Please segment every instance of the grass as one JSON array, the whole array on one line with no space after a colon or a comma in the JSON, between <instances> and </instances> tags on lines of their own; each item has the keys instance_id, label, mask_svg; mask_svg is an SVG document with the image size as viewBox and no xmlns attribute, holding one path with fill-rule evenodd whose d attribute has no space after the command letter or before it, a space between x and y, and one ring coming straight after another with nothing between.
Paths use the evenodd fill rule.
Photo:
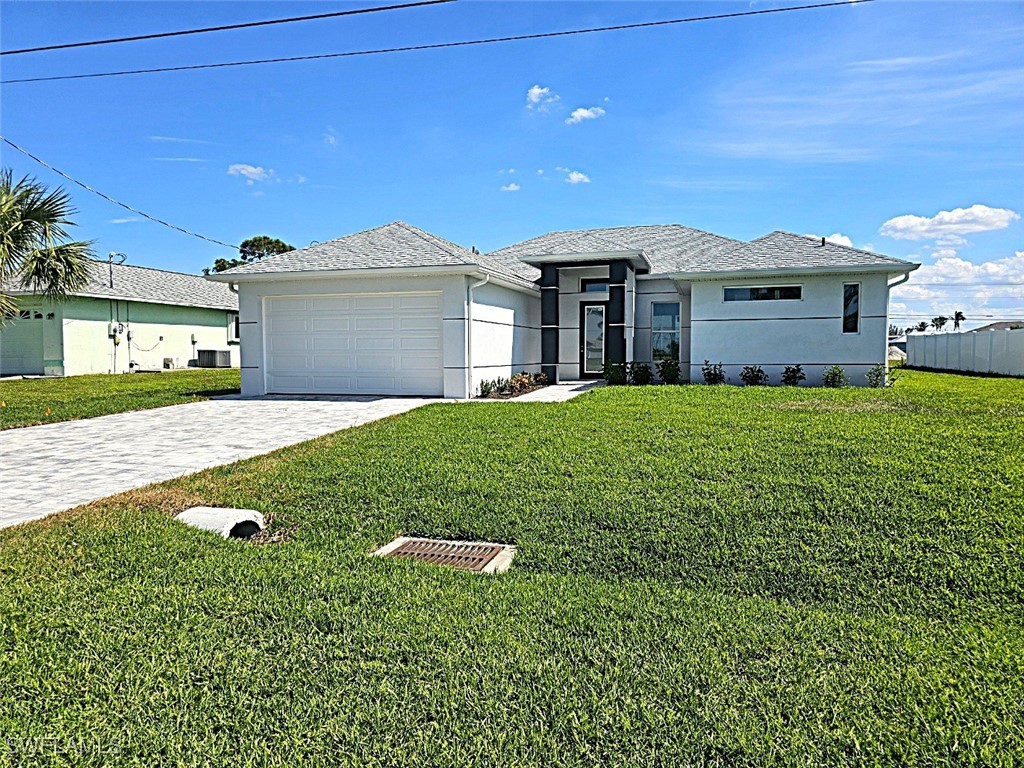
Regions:
<instances>
[{"instance_id":1,"label":"grass","mask_svg":"<svg viewBox=\"0 0 1024 768\"><path fill-rule=\"evenodd\" d=\"M907 372L894 390L662 387L602 389L565 404L438 404L261 457L124 495L0 533L0 725L10 761L46 764L338 765L1019 765L1024 748L1024 381ZM491 578L366 555L400 532L516 542L520 550L511 572ZM226 541L174 523L170 514L197 503L251 507L274 515L274 528L295 528L286 543L260 546Z\"/></svg>"},{"instance_id":2,"label":"grass","mask_svg":"<svg viewBox=\"0 0 1024 768\"><path fill-rule=\"evenodd\" d=\"M65 378L0 380L0 429L5 429L78 419L203 400L213 395L227 394L239 391L240 382L238 369L189 369L156 374L84 375Z\"/></svg>"}]
</instances>

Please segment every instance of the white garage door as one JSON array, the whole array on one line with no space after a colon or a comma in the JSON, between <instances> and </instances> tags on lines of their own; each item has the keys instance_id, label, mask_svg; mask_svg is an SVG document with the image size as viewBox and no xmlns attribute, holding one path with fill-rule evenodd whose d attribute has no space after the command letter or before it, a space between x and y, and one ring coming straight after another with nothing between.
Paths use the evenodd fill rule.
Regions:
<instances>
[{"instance_id":1,"label":"white garage door","mask_svg":"<svg viewBox=\"0 0 1024 768\"><path fill-rule=\"evenodd\" d=\"M11 320L0 331L0 374L44 374L43 337L44 320L31 314L29 318L22 317Z\"/></svg>"},{"instance_id":2,"label":"white garage door","mask_svg":"<svg viewBox=\"0 0 1024 768\"><path fill-rule=\"evenodd\" d=\"M352 294L297 297L268 297L265 301L267 391L274 393L429 395L443 395L441 293L387 293L383 294Z\"/></svg>"}]
</instances>

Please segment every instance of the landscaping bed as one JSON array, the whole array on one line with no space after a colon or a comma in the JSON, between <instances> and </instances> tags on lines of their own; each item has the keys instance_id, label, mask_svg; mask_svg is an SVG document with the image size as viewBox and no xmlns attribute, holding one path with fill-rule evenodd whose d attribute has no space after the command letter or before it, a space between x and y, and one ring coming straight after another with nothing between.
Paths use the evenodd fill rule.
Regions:
<instances>
[{"instance_id":1,"label":"landscaping bed","mask_svg":"<svg viewBox=\"0 0 1024 768\"><path fill-rule=\"evenodd\" d=\"M706 386L602 387L564 404L439 404L0 532L0 763L74 765L599 765L1015 765L1024 749L1024 422L1024 381L906 372L892 389L850 389ZM512 570L488 577L368 554L399 534L517 544ZM218 538L173 522L172 513L200 504L260 509L288 539L261 546Z\"/></svg>"},{"instance_id":2,"label":"landscaping bed","mask_svg":"<svg viewBox=\"0 0 1024 768\"><path fill-rule=\"evenodd\" d=\"M63 378L12 379L0 381L0 430L77 419L203 400L215 395L237 393L241 387L239 369L187 369L159 373L105 374L86 375Z\"/></svg>"}]
</instances>

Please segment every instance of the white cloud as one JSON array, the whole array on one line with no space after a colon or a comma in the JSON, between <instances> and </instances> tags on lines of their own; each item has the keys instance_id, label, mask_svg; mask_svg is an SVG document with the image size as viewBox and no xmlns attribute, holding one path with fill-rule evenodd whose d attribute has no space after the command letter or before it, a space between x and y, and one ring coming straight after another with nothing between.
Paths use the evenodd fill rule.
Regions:
<instances>
[{"instance_id":1,"label":"white cloud","mask_svg":"<svg viewBox=\"0 0 1024 768\"><path fill-rule=\"evenodd\" d=\"M547 112L550 106L560 100L559 96L552 92L550 88L535 84L527 90L526 108L530 110L535 110L541 112Z\"/></svg>"},{"instance_id":2,"label":"white cloud","mask_svg":"<svg viewBox=\"0 0 1024 768\"><path fill-rule=\"evenodd\" d=\"M833 234L825 237L826 241L848 247L853 247L853 242L849 237L839 233L833 233ZM808 237L819 238L822 236L814 234L809 234Z\"/></svg>"},{"instance_id":3,"label":"white cloud","mask_svg":"<svg viewBox=\"0 0 1024 768\"><path fill-rule=\"evenodd\" d=\"M213 144L211 141L188 138L164 136L148 136L149 140L156 142L181 143L206 144Z\"/></svg>"},{"instance_id":4,"label":"white cloud","mask_svg":"<svg viewBox=\"0 0 1024 768\"><path fill-rule=\"evenodd\" d=\"M855 72L870 73L881 73L899 71L923 66L959 57L962 54L954 52L928 56L909 56L857 61L847 64L847 68Z\"/></svg>"},{"instance_id":5,"label":"white cloud","mask_svg":"<svg viewBox=\"0 0 1024 768\"><path fill-rule=\"evenodd\" d=\"M247 185L252 185L258 181L266 181L274 178L275 174L274 170L242 163L229 165L227 172L230 175L237 175L245 177Z\"/></svg>"},{"instance_id":6,"label":"white cloud","mask_svg":"<svg viewBox=\"0 0 1024 768\"><path fill-rule=\"evenodd\" d=\"M117 225L141 221L140 217L128 217L124 218L120 218L109 220L109 223L112 224Z\"/></svg>"},{"instance_id":7,"label":"white cloud","mask_svg":"<svg viewBox=\"0 0 1024 768\"><path fill-rule=\"evenodd\" d=\"M520 186L514 182L512 182L507 185L501 186L499 191L508 192L514 192L520 190Z\"/></svg>"},{"instance_id":8,"label":"white cloud","mask_svg":"<svg viewBox=\"0 0 1024 768\"><path fill-rule=\"evenodd\" d=\"M963 245L965 242L961 236L966 234L1007 228L1014 221L1020 219L1020 215L1012 210L976 204L966 208L959 208L948 211L942 211L931 217L918 216L909 214L895 217L885 222L879 230L880 234L898 239L913 240L937 239L944 244L951 244Z\"/></svg>"},{"instance_id":9,"label":"white cloud","mask_svg":"<svg viewBox=\"0 0 1024 768\"><path fill-rule=\"evenodd\" d=\"M302 184L306 183L308 179L304 175L300 174L296 174L295 179L296 183Z\"/></svg>"},{"instance_id":10,"label":"white cloud","mask_svg":"<svg viewBox=\"0 0 1024 768\"><path fill-rule=\"evenodd\" d=\"M515 168L510 168L506 169L501 169L498 171L499 175L510 174L508 175L515 174L516 170Z\"/></svg>"},{"instance_id":11,"label":"white cloud","mask_svg":"<svg viewBox=\"0 0 1024 768\"><path fill-rule=\"evenodd\" d=\"M570 117L565 120L565 124L577 124L585 120L593 120L601 117L607 113L603 108L597 106L589 108L577 108L571 113Z\"/></svg>"},{"instance_id":12,"label":"white cloud","mask_svg":"<svg viewBox=\"0 0 1024 768\"><path fill-rule=\"evenodd\" d=\"M541 176L544 174L544 170L542 169L538 169L537 171L537 175L540 176Z\"/></svg>"},{"instance_id":13,"label":"white cloud","mask_svg":"<svg viewBox=\"0 0 1024 768\"><path fill-rule=\"evenodd\" d=\"M571 184L588 183L592 182L589 176L579 171L573 170L566 168L558 168L566 174L565 181Z\"/></svg>"},{"instance_id":14,"label":"white cloud","mask_svg":"<svg viewBox=\"0 0 1024 768\"><path fill-rule=\"evenodd\" d=\"M974 327L997 320L1021 317L1021 308L1024 304L1024 250L1018 250L1011 256L975 263L959 257L948 249L932 264L926 264L912 274L908 283L893 288L892 293L895 300L889 305L893 324L905 327L941 314L951 316L957 310L963 311L968 319L967 327Z\"/></svg>"}]
</instances>

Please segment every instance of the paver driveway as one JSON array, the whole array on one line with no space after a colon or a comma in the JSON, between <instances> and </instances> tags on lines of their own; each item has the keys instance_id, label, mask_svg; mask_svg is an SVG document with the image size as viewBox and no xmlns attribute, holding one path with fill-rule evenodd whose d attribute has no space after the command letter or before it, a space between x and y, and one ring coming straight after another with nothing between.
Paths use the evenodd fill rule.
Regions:
<instances>
[{"instance_id":1,"label":"paver driveway","mask_svg":"<svg viewBox=\"0 0 1024 768\"><path fill-rule=\"evenodd\" d=\"M0 528L20 523L131 489L268 452L318 436L404 412L435 400L414 398L352 397L270 397L251 399L232 397L0 432Z\"/></svg>"}]
</instances>

